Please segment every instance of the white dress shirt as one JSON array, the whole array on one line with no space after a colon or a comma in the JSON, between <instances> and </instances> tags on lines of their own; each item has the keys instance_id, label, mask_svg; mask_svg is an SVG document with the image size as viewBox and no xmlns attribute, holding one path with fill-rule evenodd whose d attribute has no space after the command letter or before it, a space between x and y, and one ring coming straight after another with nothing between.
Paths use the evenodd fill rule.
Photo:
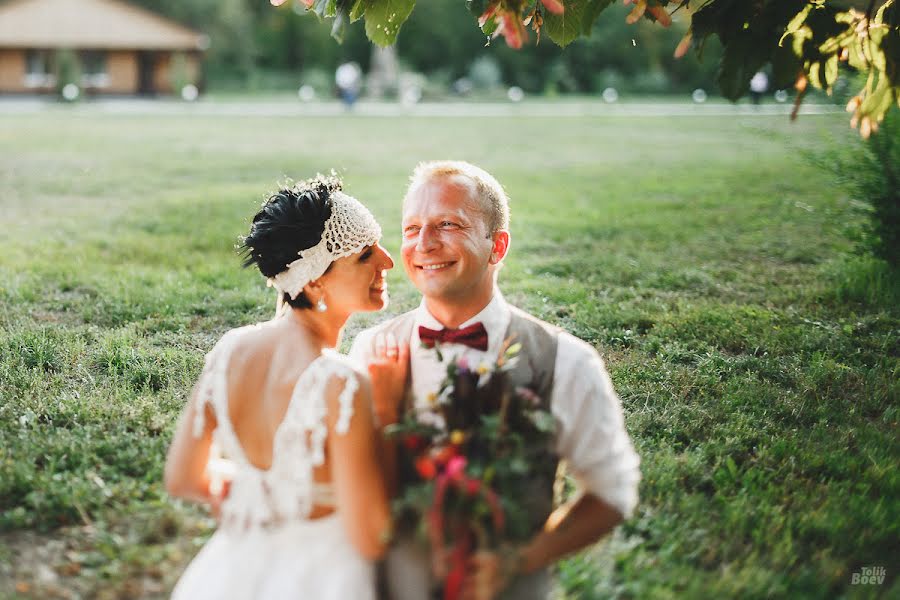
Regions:
<instances>
[{"instance_id":1,"label":"white dress shirt","mask_svg":"<svg viewBox=\"0 0 900 600\"><path fill-rule=\"evenodd\" d=\"M638 457L625 429L622 408L601 358L592 346L565 332L559 332L550 410L558 422L556 450L581 488L619 510L626 518L630 516L637 502L637 489L640 478ZM474 368L483 363L491 364L499 354L512 314L500 292L496 291L491 301L481 312L458 327L463 328L478 322L483 323L488 335L488 349L483 351L457 344L441 344L444 363L438 360L436 351L422 346L418 332L419 325L438 330L444 328L429 312L424 301L417 307L410 342L411 391L416 405L422 407L428 406L428 395L437 391L446 374L447 360L463 358ZM362 362L368 362L360 350L368 344L354 343L351 355ZM372 336L373 330L361 332L360 337Z\"/></svg>"}]
</instances>

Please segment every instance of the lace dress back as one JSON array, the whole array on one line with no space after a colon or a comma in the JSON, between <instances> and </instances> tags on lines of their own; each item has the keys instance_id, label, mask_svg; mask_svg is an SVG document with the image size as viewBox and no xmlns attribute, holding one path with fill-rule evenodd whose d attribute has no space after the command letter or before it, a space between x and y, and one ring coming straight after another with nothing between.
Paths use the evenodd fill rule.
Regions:
<instances>
[{"instance_id":1,"label":"lace dress back","mask_svg":"<svg viewBox=\"0 0 900 600\"><path fill-rule=\"evenodd\" d=\"M271 467L263 470L249 462L231 423L228 406L227 371L232 349L246 327L228 332L208 355L198 385L193 435L202 435L207 405L216 417L209 469L213 486L220 485L223 477L231 480L229 493L221 507L219 529L188 568L173 593L173 598L373 598L373 574L371 565L355 552L337 514L310 520L314 505L336 505L331 484L316 484L313 478L315 468L324 464L328 432L326 390L335 377L343 384L339 396L339 411L335 433L347 433L353 413L353 399L359 387L358 374L346 357L329 350L314 359L297 379L283 419L275 431ZM237 570L233 575L226 567L232 562ZM332 558L323 565L323 556Z\"/></svg>"}]
</instances>

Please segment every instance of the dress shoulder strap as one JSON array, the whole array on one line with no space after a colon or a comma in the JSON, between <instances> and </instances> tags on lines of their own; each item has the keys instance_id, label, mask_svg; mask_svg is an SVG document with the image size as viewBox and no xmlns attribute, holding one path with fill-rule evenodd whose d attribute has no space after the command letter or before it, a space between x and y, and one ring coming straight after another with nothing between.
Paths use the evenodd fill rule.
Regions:
<instances>
[{"instance_id":1,"label":"dress shoulder strap","mask_svg":"<svg viewBox=\"0 0 900 600\"><path fill-rule=\"evenodd\" d=\"M335 429L341 435L348 431L353 412L353 399L359 388L359 375L347 358L335 352L326 351L312 362L298 379L292 394L285 420L294 426L298 426L310 434L310 449L314 465L320 465L324 460L324 446L328 431L326 423L327 410L326 393L329 382L336 378L344 382L338 398L339 414Z\"/></svg>"},{"instance_id":2,"label":"dress shoulder strap","mask_svg":"<svg viewBox=\"0 0 900 600\"><path fill-rule=\"evenodd\" d=\"M224 413L227 417L227 369L231 352L239 330L229 330L206 355L203 369L196 385L195 406L195 412L193 426L193 435L198 438L202 433L205 425L205 410L208 404L220 422Z\"/></svg>"}]
</instances>

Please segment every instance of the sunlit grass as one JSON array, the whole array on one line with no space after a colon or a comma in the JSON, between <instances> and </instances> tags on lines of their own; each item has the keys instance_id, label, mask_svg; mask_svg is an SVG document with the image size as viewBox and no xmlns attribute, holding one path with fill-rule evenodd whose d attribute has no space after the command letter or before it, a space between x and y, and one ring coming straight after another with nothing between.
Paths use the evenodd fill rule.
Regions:
<instances>
[{"instance_id":1,"label":"sunlit grass","mask_svg":"<svg viewBox=\"0 0 900 600\"><path fill-rule=\"evenodd\" d=\"M286 177L300 178L335 167L344 176L347 190L370 206L385 226L387 248L397 255L400 198L412 167L425 158L460 157L484 166L506 184L512 198L513 246L501 279L507 299L593 343L604 355L626 410L628 427L643 459L642 504L613 540L565 563L560 577L571 597L816 597L888 592L849 586L852 573L863 566L886 565L899 533L897 413L900 316L894 284L875 267L854 269L843 227L856 216L842 190L798 157L798 149L819 145L820 132L841 132L844 117L805 117L791 126L784 117L657 119L449 119L136 117L53 113L0 118L0 176L4 247L0 260L0 533L0 596L24 581L40 597L33 563L13 557L56 538L64 546L47 559L66 585L89 596L101 593L163 596L210 526L196 511L165 498L160 473L172 427L208 349L225 329L269 317L274 301L258 274L240 269L234 246L266 191ZM390 274L393 314L416 305L418 299L399 268ZM383 316L366 314L348 326L348 339L358 328Z\"/></svg>"}]
</instances>

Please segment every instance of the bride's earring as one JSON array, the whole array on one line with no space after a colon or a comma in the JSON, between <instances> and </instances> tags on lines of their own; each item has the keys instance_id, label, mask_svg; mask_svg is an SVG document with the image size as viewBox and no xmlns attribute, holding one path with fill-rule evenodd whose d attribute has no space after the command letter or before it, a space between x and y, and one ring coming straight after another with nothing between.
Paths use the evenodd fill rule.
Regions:
<instances>
[{"instance_id":1,"label":"bride's earring","mask_svg":"<svg viewBox=\"0 0 900 600\"><path fill-rule=\"evenodd\" d=\"M323 313L327 310L327 306L324 300L324 297L320 297L315 306L317 312Z\"/></svg>"}]
</instances>

